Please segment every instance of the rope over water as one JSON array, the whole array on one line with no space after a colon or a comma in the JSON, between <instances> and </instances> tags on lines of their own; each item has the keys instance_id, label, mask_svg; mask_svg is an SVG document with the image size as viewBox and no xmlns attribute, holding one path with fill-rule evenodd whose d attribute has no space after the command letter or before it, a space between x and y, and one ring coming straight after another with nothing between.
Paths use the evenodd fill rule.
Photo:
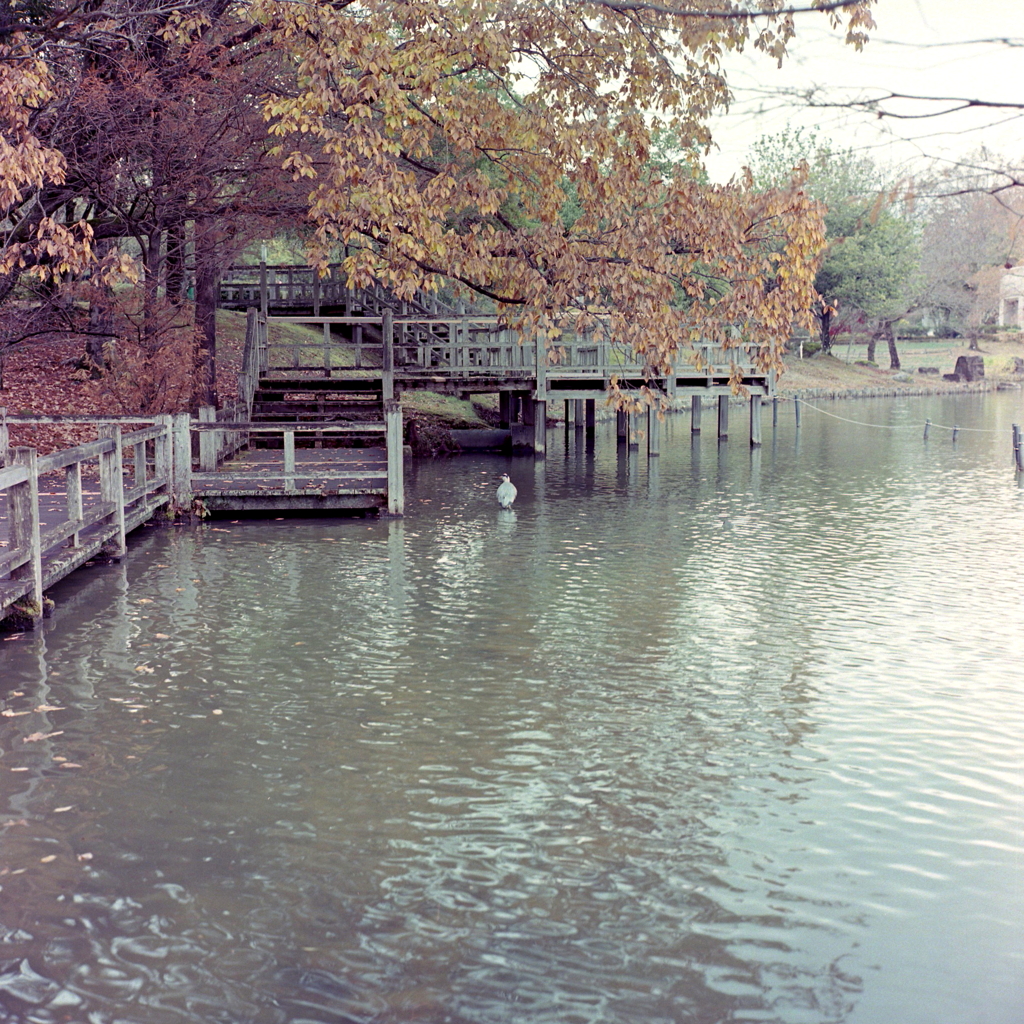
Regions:
<instances>
[{"instance_id":1,"label":"rope over water","mask_svg":"<svg viewBox=\"0 0 1024 1024\"><path fill-rule=\"evenodd\" d=\"M793 400L808 408L821 414L843 422L861 426L887 430L920 429L925 424L918 422L898 425L880 424L856 420L840 416L822 409L799 397ZM933 421L928 421L930 427L938 429L1002 434L1006 431L989 428L975 428L960 426L950 426L937 423Z\"/></svg>"}]
</instances>

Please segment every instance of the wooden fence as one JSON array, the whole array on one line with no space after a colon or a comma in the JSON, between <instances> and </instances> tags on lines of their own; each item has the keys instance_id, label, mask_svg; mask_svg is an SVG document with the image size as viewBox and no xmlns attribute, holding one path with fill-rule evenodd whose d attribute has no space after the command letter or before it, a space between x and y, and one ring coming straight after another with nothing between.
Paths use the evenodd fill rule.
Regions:
<instances>
[{"instance_id":1,"label":"wooden fence","mask_svg":"<svg viewBox=\"0 0 1024 1024\"><path fill-rule=\"evenodd\" d=\"M135 431L123 432L124 422L139 423L143 420L96 420L83 417L9 417L0 409L0 494L5 500L8 527L7 542L0 555L0 619L19 603L28 619L38 617L43 607L43 591L97 554L123 555L126 534L152 517L157 510L171 501L172 459L170 417L162 417ZM76 422L96 424L99 437L94 441L42 456L30 447L16 447L11 454L8 445L10 423ZM82 482L96 478L98 491L86 491Z\"/></svg>"},{"instance_id":2,"label":"wooden fence","mask_svg":"<svg viewBox=\"0 0 1024 1024\"><path fill-rule=\"evenodd\" d=\"M382 373L389 349L394 375L414 381L417 377L449 377L463 379L508 377L510 385L526 376L537 380L539 389L545 379L600 379L644 375L645 365L629 347L597 336L573 335L550 347L522 337L495 317L470 315L449 317L398 316L386 308L380 316L263 316L250 309L247 330L246 355L254 369L243 372L248 403L260 376L309 372L328 377L335 373ZM753 351L744 345L727 348L698 342L690 352L680 355L667 377L685 377L689 383L727 379L737 370L744 375L757 374ZM278 339L272 329L279 323L322 328L321 340ZM339 327L350 327L347 338L334 331ZM250 337L255 351L249 356Z\"/></svg>"}]
</instances>

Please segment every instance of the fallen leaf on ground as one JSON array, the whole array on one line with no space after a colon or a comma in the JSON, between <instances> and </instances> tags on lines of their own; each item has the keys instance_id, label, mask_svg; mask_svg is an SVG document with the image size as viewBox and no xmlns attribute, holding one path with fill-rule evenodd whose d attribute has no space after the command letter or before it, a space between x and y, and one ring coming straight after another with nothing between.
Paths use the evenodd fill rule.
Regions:
<instances>
[{"instance_id":1,"label":"fallen leaf on ground","mask_svg":"<svg viewBox=\"0 0 1024 1024\"><path fill-rule=\"evenodd\" d=\"M89 852L85 852L77 855L77 860L81 862L82 861L87 861L93 859L93 854Z\"/></svg>"},{"instance_id":2,"label":"fallen leaf on ground","mask_svg":"<svg viewBox=\"0 0 1024 1024\"><path fill-rule=\"evenodd\" d=\"M167 634L161 633L157 633L153 636L158 639L167 639L171 637Z\"/></svg>"},{"instance_id":3,"label":"fallen leaf on ground","mask_svg":"<svg viewBox=\"0 0 1024 1024\"><path fill-rule=\"evenodd\" d=\"M153 599L148 599L144 598L142 599L138 599L136 603L143 604L154 603Z\"/></svg>"},{"instance_id":4,"label":"fallen leaf on ground","mask_svg":"<svg viewBox=\"0 0 1024 1024\"><path fill-rule=\"evenodd\" d=\"M59 766L63 769L77 769L82 767L82 765L77 763L69 762L64 763Z\"/></svg>"},{"instance_id":5,"label":"fallen leaf on ground","mask_svg":"<svg viewBox=\"0 0 1024 1024\"><path fill-rule=\"evenodd\" d=\"M37 706L34 710L37 712L49 712L63 710L65 709L62 707L44 704Z\"/></svg>"},{"instance_id":6,"label":"fallen leaf on ground","mask_svg":"<svg viewBox=\"0 0 1024 1024\"><path fill-rule=\"evenodd\" d=\"M26 711L22 711L18 712L8 709L4 709L0 714L4 717L16 717L29 714L32 712Z\"/></svg>"},{"instance_id":7,"label":"fallen leaf on ground","mask_svg":"<svg viewBox=\"0 0 1024 1024\"><path fill-rule=\"evenodd\" d=\"M63 813L69 811L73 809L73 805L67 805L59 808L55 808L53 813Z\"/></svg>"},{"instance_id":8,"label":"fallen leaf on ground","mask_svg":"<svg viewBox=\"0 0 1024 1024\"><path fill-rule=\"evenodd\" d=\"M211 715L219 716L223 714L223 711L220 709L215 709L211 711Z\"/></svg>"},{"instance_id":9,"label":"fallen leaf on ground","mask_svg":"<svg viewBox=\"0 0 1024 1024\"><path fill-rule=\"evenodd\" d=\"M47 856L40 858L40 863L45 864L50 863L56 860L56 855L52 854Z\"/></svg>"}]
</instances>

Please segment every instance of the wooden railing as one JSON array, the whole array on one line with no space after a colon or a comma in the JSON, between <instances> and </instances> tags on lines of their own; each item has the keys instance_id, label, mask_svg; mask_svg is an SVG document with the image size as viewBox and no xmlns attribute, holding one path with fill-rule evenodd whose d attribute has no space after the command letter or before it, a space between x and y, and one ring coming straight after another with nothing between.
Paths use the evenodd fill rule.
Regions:
<instances>
[{"instance_id":1,"label":"wooden railing","mask_svg":"<svg viewBox=\"0 0 1024 1024\"><path fill-rule=\"evenodd\" d=\"M420 314L445 316L465 311L465 304L450 306L433 293L417 290L410 300L400 300L378 283L366 288L351 289L346 286L340 265L332 264L325 275L307 265L276 265L255 264L228 267L220 283L220 305L238 308L259 308L265 315L271 309L290 309L308 307L318 316L322 306L343 307L347 313L379 316L387 308L397 315Z\"/></svg>"},{"instance_id":2,"label":"wooden railing","mask_svg":"<svg viewBox=\"0 0 1024 1024\"><path fill-rule=\"evenodd\" d=\"M95 420L84 417L0 417L0 453L9 464L0 470L0 492L6 497L9 525L8 545L0 555L0 614L22 598L41 611L43 590L102 550L114 556L124 554L126 533L150 518L156 509L170 501L172 455L169 416L138 430L122 433L123 421ZM31 447L17 447L10 458L7 445L10 424L36 424L48 422L92 423L97 426L98 440L41 456ZM62 475L63 499L40 510L40 479L47 476L47 493L60 492ZM82 476L93 470L98 477L98 500L85 501ZM130 462L125 460L124 451L130 451Z\"/></svg>"},{"instance_id":3,"label":"wooden railing","mask_svg":"<svg viewBox=\"0 0 1024 1024\"><path fill-rule=\"evenodd\" d=\"M522 337L497 318L463 302L446 303L433 293L417 291L410 300L400 300L378 283L358 290L344 287L340 265L334 263L324 277L308 265L268 266L263 264L228 268L221 286L225 302L261 304L263 335L259 370L315 370L329 375L336 370L382 370L383 323L389 314L393 325L392 345L396 371L403 374L436 373L473 377L503 372L517 378L530 371L549 377L608 377L614 374L641 375L645 368L628 347L595 335L569 336L538 355L536 339ZM737 367L744 375L756 372L752 351L741 345L727 349L702 343L678 359L673 371L692 380L729 377ZM324 341L280 341L265 334L274 322L321 326ZM312 307L313 315L268 315L269 308L291 308ZM321 304L343 308L343 316L319 317ZM349 326L352 340L338 338L333 328Z\"/></svg>"},{"instance_id":4,"label":"wooden railing","mask_svg":"<svg viewBox=\"0 0 1024 1024\"><path fill-rule=\"evenodd\" d=\"M185 415L174 417L175 451L191 450L191 434L198 434L200 453L213 447L204 443L204 438L225 431L243 432L247 435L264 433L283 437L281 473L269 472L261 468L258 479L260 485L290 494L296 492L296 481L301 477L315 477L318 482L342 483L347 481L374 479L381 491L386 488L389 514L400 515L404 512L403 434L401 404L394 399L384 399L383 420L378 422L342 423L335 422L267 423L239 422L196 422ZM328 435L342 436L347 434L380 434L387 451L387 467L385 473L306 466L299 470L296 464L295 435L312 435L318 438ZM210 486L223 487L224 479L216 462L204 462L201 456L198 471L193 471L191 460L175 462L174 493L178 503L189 502L196 492Z\"/></svg>"},{"instance_id":5,"label":"wooden railing","mask_svg":"<svg viewBox=\"0 0 1024 1024\"><path fill-rule=\"evenodd\" d=\"M265 321L251 310L249 332L259 353L251 360L264 373L295 371L332 375L334 371L383 371L384 351L390 344L395 372L398 376L443 375L473 378L487 376L567 378L644 375L645 367L629 347L598 337L569 335L564 341L538 349L536 340L522 337L495 317L474 315L454 316L395 316L386 308L382 316L271 316ZM700 342L678 358L671 374L694 379L728 378L736 367L746 375L756 372L752 349L741 345L729 349ZM322 340L274 339L275 323L322 327ZM351 339L342 338L333 328L351 327ZM247 386L259 375L243 371Z\"/></svg>"}]
</instances>

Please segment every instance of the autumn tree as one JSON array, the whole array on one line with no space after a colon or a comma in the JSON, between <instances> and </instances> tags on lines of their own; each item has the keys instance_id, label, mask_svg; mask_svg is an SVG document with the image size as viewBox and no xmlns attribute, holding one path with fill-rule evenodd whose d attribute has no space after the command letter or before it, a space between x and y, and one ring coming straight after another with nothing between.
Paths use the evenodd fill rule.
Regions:
<instances>
[{"instance_id":1,"label":"autumn tree","mask_svg":"<svg viewBox=\"0 0 1024 1024\"><path fill-rule=\"evenodd\" d=\"M266 163L242 160L267 151L247 127L237 135L239 161L203 158L223 136L204 128L206 146L178 144L181 128L203 113L207 126L260 102L274 145L269 154L304 190L316 236L311 258L321 265L343 253L351 284L382 281L401 295L451 282L494 301L514 322L553 341L564 329L599 328L641 355L654 373L698 338L755 345L764 366L776 364L793 320L806 315L822 233L818 204L795 186L755 192L750 181L711 187L690 166L652 174L652 138L667 131L687 153L708 149L707 115L729 101L720 58L728 50L751 45L780 61L802 11L846 24L848 41L859 47L871 25L868 0L812 0L806 9L782 7L774 0L722 5L715 0L516 0L452 0L443 4L364 0L359 3L201 0L186 5L103 0L72 9L8 0L0 25L1 56L35 68L38 99L22 120L26 168L34 145L47 154L43 171L20 171L24 186L7 208L11 225L30 207L39 223L11 240L21 254L6 265L36 270L43 265L27 247L40 229L61 240L64 261L75 274L94 257L94 238L134 239L147 272L148 299L180 295L182 225L208 223L229 235L231 211L259 207L247 189L271 180ZM97 107L73 107L74 90L89 83L99 98L125 87L133 101L109 109L109 119L124 121L127 142L103 156L102 125L80 130ZM269 76L253 75L245 89L221 86L252 59L278 61ZM69 170L76 165L94 169L71 182ZM562 216L570 198L579 215Z\"/></svg>"},{"instance_id":2,"label":"autumn tree","mask_svg":"<svg viewBox=\"0 0 1024 1024\"><path fill-rule=\"evenodd\" d=\"M509 5L463 0L437 5L370 0L357 6L266 2L253 9L298 61L298 91L267 101L272 133L314 135L327 166L282 144L279 154L294 173L311 181L310 216L317 229L316 259L323 264L345 250L345 268L355 285L381 279L401 295L450 280L492 300L522 327L556 338L562 329L602 328L641 355L655 371L701 336L726 344L753 342L766 365L776 363L793 319L806 315L822 233L816 203L793 187L755 194L748 182L712 187L681 168L670 177L649 174L653 131L670 131L684 148L701 150L710 145L706 117L729 98L719 59L726 50L752 43L779 59L795 26L792 11L759 18L772 4L733 8L698 2L664 4L607 0L524 1ZM831 18L847 17L853 43L870 23L866 4L832 4ZM570 224L560 215L571 197L579 214Z\"/></svg>"},{"instance_id":3,"label":"autumn tree","mask_svg":"<svg viewBox=\"0 0 1024 1024\"><path fill-rule=\"evenodd\" d=\"M118 356L135 382L146 382L136 396L143 407L170 407L188 398L193 348L199 353L193 398L198 404L215 400L215 311L219 270L252 238L268 232L267 222L292 223L304 213L303 197L278 161L270 157L260 100L265 93L281 85L281 57L239 6L210 1L181 8L109 3L63 13L36 6L10 39L32 39L36 70L48 83L35 100L31 137L51 155L56 172L38 176L8 206L10 283L23 272L44 283L35 293L31 330L8 333L15 340L56 328L86 337L94 362L104 361L103 341L119 338ZM130 253L140 270L141 289L117 295L109 289L109 276L95 273L95 256L101 253L122 266ZM31 244L33 219L59 236L63 250ZM68 287L92 309L87 322L66 302L46 304L47 297L67 295ZM172 395L164 384L176 376L179 394Z\"/></svg>"}]
</instances>

